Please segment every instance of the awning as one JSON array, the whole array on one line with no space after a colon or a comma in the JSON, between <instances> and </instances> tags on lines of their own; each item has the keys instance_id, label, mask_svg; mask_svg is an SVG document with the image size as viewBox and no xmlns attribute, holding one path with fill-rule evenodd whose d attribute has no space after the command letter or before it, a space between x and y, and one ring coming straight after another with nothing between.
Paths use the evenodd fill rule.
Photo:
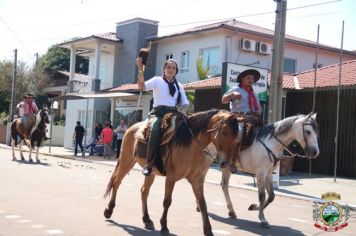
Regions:
<instances>
[{"instance_id":1,"label":"awning","mask_svg":"<svg viewBox=\"0 0 356 236\"><path fill-rule=\"evenodd\" d=\"M60 96L53 98L55 100L73 100L82 99L99 98L116 98L121 97L119 98L126 97L134 97L137 95L132 93L116 92L112 92L114 93L101 93L83 94L71 94Z\"/></svg>"}]
</instances>

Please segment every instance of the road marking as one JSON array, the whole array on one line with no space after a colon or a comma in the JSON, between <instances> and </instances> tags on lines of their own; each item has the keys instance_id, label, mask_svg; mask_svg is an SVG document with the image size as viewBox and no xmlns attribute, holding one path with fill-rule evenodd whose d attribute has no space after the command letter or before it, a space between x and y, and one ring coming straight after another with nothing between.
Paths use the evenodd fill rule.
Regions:
<instances>
[{"instance_id":1,"label":"road marking","mask_svg":"<svg viewBox=\"0 0 356 236\"><path fill-rule=\"evenodd\" d=\"M46 232L49 234L62 234L63 232L63 231L56 229L52 229L54 230L47 230Z\"/></svg>"},{"instance_id":2,"label":"road marking","mask_svg":"<svg viewBox=\"0 0 356 236\"><path fill-rule=\"evenodd\" d=\"M39 224L34 224L36 225L31 225L31 227L37 229L43 228L46 226Z\"/></svg>"},{"instance_id":3,"label":"road marking","mask_svg":"<svg viewBox=\"0 0 356 236\"><path fill-rule=\"evenodd\" d=\"M17 215L8 215L4 217L7 217L5 218L12 219L16 219L21 217Z\"/></svg>"},{"instance_id":4,"label":"road marking","mask_svg":"<svg viewBox=\"0 0 356 236\"><path fill-rule=\"evenodd\" d=\"M295 218L288 218L288 220L299 222L304 223L308 223L308 221L303 220Z\"/></svg>"},{"instance_id":5,"label":"road marking","mask_svg":"<svg viewBox=\"0 0 356 236\"><path fill-rule=\"evenodd\" d=\"M25 219L23 220L19 220L16 222L21 223L28 223L32 221L30 220Z\"/></svg>"},{"instance_id":6,"label":"road marking","mask_svg":"<svg viewBox=\"0 0 356 236\"><path fill-rule=\"evenodd\" d=\"M231 233L227 231L221 230L213 230L214 233L222 235L230 235Z\"/></svg>"}]
</instances>

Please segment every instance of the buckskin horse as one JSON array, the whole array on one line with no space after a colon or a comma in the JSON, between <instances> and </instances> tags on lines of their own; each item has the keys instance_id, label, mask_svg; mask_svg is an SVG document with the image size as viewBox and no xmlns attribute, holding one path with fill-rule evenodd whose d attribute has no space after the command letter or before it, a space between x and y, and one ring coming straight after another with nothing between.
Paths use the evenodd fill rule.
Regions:
<instances>
[{"instance_id":1,"label":"buckskin horse","mask_svg":"<svg viewBox=\"0 0 356 236\"><path fill-rule=\"evenodd\" d=\"M238 119L233 113L222 110L211 110L209 111L196 113L187 117L185 122L178 126L174 135L170 142L165 145L161 146L161 157L165 165L166 172L165 191L163 205L164 209L160 220L162 233L169 232L167 225L167 214L172 201L172 193L176 182L185 177L191 185L201 212L203 223L203 228L204 234L209 236L213 235L210 223L208 216L206 203L204 195L204 182L206 174L212 162L212 158L206 155L204 151L208 144L212 142L216 145L220 155L233 155L233 147L237 146L238 128ZM109 196L111 191L111 198L107 208L105 209L104 214L105 218L110 218L113 212L115 206L116 194L120 184L123 179L133 167L136 162L143 167L146 163L143 151L139 155L135 151L136 146L141 144L135 138L135 134L144 123L140 122L130 127L124 135L120 157L108 185L104 197ZM156 175L161 175L156 167L150 176L145 177L144 183L141 189L141 194L143 221L146 229L154 230L154 225L149 216L147 205L147 200L150 188L154 181Z\"/></svg>"},{"instance_id":2,"label":"buckskin horse","mask_svg":"<svg viewBox=\"0 0 356 236\"><path fill-rule=\"evenodd\" d=\"M288 144L295 140L301 145L306 152L308 157L315 158L319 155L318 136L318 126L316 120L316 114L311 114L307 115L301 115L293 116L263 127L259 130L255 139L251 146L240 152L239 159L236 163L237 168L243 172L256 175L259 201L259 206L252 204L247 210L259 210L258 216L261 222L261 227L269 228L269 224L264 215L264 209L274 200L273 179L273 170L283 149L288 150ZM227 202L228 214L231 218L236 218L236 214L233 207L228 190L230 176L231 174L228 168L223 168L221 185ZM267 200L265 191L269 194Z\"/></svg>"},{"instance_id":3,"label":"buckskin horse","mask_svg":"<svg viewBox=\"0 0 356 236\"><path fill-rule=\"evenodd\" d=\"M22 147L24 140L30 150L29 155L29 162L33 162L32 157L32 151L35 144L35 142L37 146L36 151L36 160L39 164L40 163L40 159L38 158L38 154L39 148L45 136L45 132L46 126L49 122L47 109L41 109L36 116L37 123L37 127L35 127L29 139L30 140L25 139L23 127L21 124L21 118L17 119L15 119L11 125L11 143L13 160L17 160L15 154L15 141L19 136L20 138L19 149L21 160L24 161L24 156L22 151Z\"/></svg>"}]
</instances>

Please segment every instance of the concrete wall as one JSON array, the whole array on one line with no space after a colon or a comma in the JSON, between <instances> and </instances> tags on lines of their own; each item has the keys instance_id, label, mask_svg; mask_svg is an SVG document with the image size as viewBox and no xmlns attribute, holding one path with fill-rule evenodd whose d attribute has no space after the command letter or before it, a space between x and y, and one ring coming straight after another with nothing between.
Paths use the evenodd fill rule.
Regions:
<instances>
[{"instance_id":1,"label":"concrete wall","mask_svg":"<svg viewBox=\"0 0 356 236\"><path fill-rule=\"evenodd\" d=\"M53 124L52 128L52 132L51 143L52 146L64 146L64 139L65 127L63 126L54 126ZM46 146L50 144L50 140L48 140L44 142L44 146L45 144ZM50 126L47 127L50 128Z\"/></svg>"},{"instance_id":2,"label":"concrete wall","mask_svg":"<svg viewBox=\"0 0 356 236\"><path fill-rule=\"evenodd\" d=\"M116 55L114 77L114 86L116 86L128 83L136 83L136 78L137 72L135 63L136 57L140 48L146 48L148 45L148 38L152 37L157 35L158 31L158 22L143 19L139 18L117 23L117 27L116 31L117 37L123 40L123 41L118 47Z\"/></svg>"},{"instance_id":3,"label":"concrete wall","mask_svg":"<svg viewBox=\"0 0 356 236\"><path fill-rule=\"evenodd\" d=\"M104 89L111 88L113 87L113 83L114 65L114 58L115 54L113 53L103 53L103 51L100 55L100 66L99 77L101 81L100 84L100 89ZM95 70L95 56L94 54L89 56L89 70L88 75L92 77L93 79L95 76L94 72Z\"/></svg>"},{"instance_id":4,"label":"concrete wall","mask_svg":"<svg viewBox=\"0 0 356 236\"><path fill-rule=\"evenodd\" d=\"M8 143L6 142L7 130L7 126L2 124L0 124L0 143L4 143L2 144Z\"/></svg>"}]
</instances>

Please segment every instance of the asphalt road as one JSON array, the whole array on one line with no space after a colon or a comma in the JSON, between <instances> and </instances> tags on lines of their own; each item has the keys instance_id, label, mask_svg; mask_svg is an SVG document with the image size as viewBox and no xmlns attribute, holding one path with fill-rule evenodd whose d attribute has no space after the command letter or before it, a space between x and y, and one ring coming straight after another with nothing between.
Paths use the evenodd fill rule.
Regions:
<instances>
[{"instance_id":1,"label":"asphalt road","mask_svg":"<svg viewBox=\"0 0 356 236\"><path fill-rule=\"evenodd\" d=\"M100 164L45 156L40 156L43 164L31 164L27 162L11 161L11 155L10 150L0 148L0 235L9 236L81 235L86 236L106 235L159 235L160 226L159 221L163 209L162 204L164 192L164 177L157 177L149 195L149 213L156 226L156 231L148 231L143 228L141 209L140 188L143 182L143 175L137 170L132 170L124 180L119 190L115 209L111 220L106 220L102 214L108 203L108 199L103 199L104 192L114 167ZM214 235L279 235L283 236L304 235L356 235L356 215L353 211L349 220L349 226L336 233L326 233L314 227L314 223L312 215L313 206L311 202L276 196L275 200L265 211L265 215L271 226L269 229L260 228L257 212L252 212L247 210L251 203L257 203L257 192L235 188L230 189L238 219L231 219L227 217L227 210L220 186L213 184L205 183L205 194ZM203 235L201 215L195 211L195 200L190 186L187 181L183 180L177 183L174 190L172 204L168 214L168 225L171 235Z\"/></svg>"}]
</instances>

